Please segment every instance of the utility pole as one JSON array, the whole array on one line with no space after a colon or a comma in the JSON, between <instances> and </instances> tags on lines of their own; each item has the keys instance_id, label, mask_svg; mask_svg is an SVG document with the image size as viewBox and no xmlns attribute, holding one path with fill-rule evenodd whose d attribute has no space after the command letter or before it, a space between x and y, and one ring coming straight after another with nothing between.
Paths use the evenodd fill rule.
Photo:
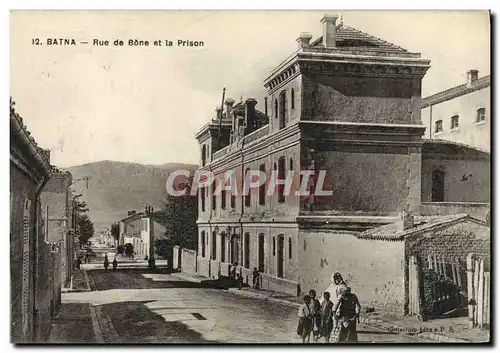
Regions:
<instances>
[{"instance_id":1,"label":"utility pole","mask_svg":"<svg viewBox=\"0 0 500 353\"><path fill-rule=\"evenodd\" d=\"M153 218L153 207L151 206L146 206L145 208L145 212L148 217L149 224L149 249L148 262L148 266L150 270L154 270L156 268L154 254L154 222L152 216Z\"/></svg>"},{"instance_id":2,"label":"utility pole","mask_svg":"<svg viewBox=\"0 0 500 353\"><path fill-rule=\"evenodd\" d=\"M221 148L221 135L222 127L223 109L224 105L225 93L226 89L224 87L222 97L221 107L219 115L219 119L218 136L217 150L220 150Z\"/></svg>"}]
</instances>

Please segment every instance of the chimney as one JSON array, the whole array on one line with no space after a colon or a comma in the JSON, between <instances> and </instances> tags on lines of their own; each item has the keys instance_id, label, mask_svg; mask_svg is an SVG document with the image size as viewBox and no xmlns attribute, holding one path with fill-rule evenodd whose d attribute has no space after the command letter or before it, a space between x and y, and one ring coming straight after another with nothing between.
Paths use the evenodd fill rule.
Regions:
<instances>
[{"instance_id":1,"label":"chimney","mask_svg":"<svg viewBox=\"0 0 500 353\"><path fill-rule=\"evenodd\" d=\"M324 16L321 20L322 25L323 23L323 42L322 42L325 48L334 48L336 45L336 21L339 17L336 15L324 15Z\"/></svg>"},{"instance_id":2,"label":"chimney","mask_svg":"<svg viewBox=\"0 0 500 353\"><path fill-rule=\"evenodd\" d=\"M228 98L225 100L226 110L226 117L230 117L229 116L233 108L234 103L235 103L234 99L230 98Z\"/></svg>"},{"instance_id":3,"label":"chimney","mask_svg":"<svg viewBox=\"0 0 500 353\"><path fill-rule=\"evenodd\" d=\"M467 72L467 86L468 88L472 87L473 83L474 85L478 79L478 70L472 69Z\"/></svg>"},{"instance_id":4,"label":"chimney","mask_svg":"<svg viewBox=\"0 0 500 353\"><path fill-rule=\"evenodd\" d=\"M399 217L398 222L400 230L403 231L410 229L414 227L414 216L405 211L399 213Z\"/></svg>"},{"instance_id":5,"label":"chimney","mask_svg":"<svg viewBox=\"0 0 500 353\"><path fill-rule=\"evenodd\" d=\"M300 33L298 38L296 40L298 44L298 49L304 48L308 48L310 44L310 40L312 39L312 35L308 33Z\"/></svg>"},{"instance_id":6,"label":"chimney","mask_svg":"<svg viewBox=\"0 0 500 353\"><path fill-rule=\"evenodd\" d=\"M222 111L221 107L217 106L215 110L216 112L216 119L218 119L222 118L222 116L221 111Z\"/></svg>"}]
</instances>

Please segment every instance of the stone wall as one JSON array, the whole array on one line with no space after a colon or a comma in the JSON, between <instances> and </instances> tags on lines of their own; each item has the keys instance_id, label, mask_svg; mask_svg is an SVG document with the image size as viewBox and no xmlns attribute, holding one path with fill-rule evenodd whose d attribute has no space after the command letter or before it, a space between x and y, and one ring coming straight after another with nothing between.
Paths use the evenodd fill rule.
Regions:
<instances>
[{"instance_id":1,"label":"stone wall","mask_svg":"<svg viewBox=\"0 0 500 353\"><path fill-rule=\"evenodd\" d=\"M196 251L188 249L182 249L181 254L181 269L183 272L195 274L197 269L197 255Z\"/></svg>"},{"instance_id":2,"label":"stone wall","mask_svg":"<svg viewBox=\"0 0 500 353\"><path fill-rule=\"evenodd\" d=\"M432 201L432 174L435 169L445 172L444 183L444 201L449 202L490 202L491 184L490 177L491 173L490 166L490 161L486 160L434 159L423 158L422 163L422 202Z\"/></svg>"},{"instance_id":3,"label":"stone wall","mask_svg":"<svg viewBox=\"0 0 500 353\"><path fill-rule=\"evenodd\" d=\"M473 222L462 222L443 229L436 229L414 236L406 238L405 243L405 251L407 257L414 255L419 258L422 267L429 268L428 255L435 255L444 257L446 262L455 257L459 259L462 283L466 284L466 258L469 253L474 253L479 257L490 259L491 252L490 237L490 229L483 225ZM489 260L484 263L489 270Z\"/></svg>"},{"instance_id":4,"label":"stone wall","mask_svg":"<svg viewBox=\"0 0 500 353\"><path fill-rule=\"evenodd\" d=\"M331 232L319 232L300 230L299 235L299 284L303 295L311 289L315 289L318 294L326 290L334 272L340 272L348 284L358 296L362 306L371 306L399 313L403 313L404 303L404 243L400 241L396 242L377 240L358 239L355 235L349 233Z\"/></svg>"},{"instance_id":5,"label":"stone wall","mask_svg":"<svg viewBox=\"0 0 500 353\"><path fill-rule=\"evenodd\" d=\"M319 170L327 171L323 190L333 190L332 196L323 196L315 197L314 210L319 211L357 211L387 213L401 211L405 207L408 193L407 184L409 159L408 154L384 153L378 151L364 152L361 146L352 151L323 151L317 153L318 165Z\"/></svg>"},{"instance_id":6,"label":"stone wall","mask_svg":"<svg viewBox=\"0 0 500 353\"><path fill-rule=\"evenodd\" d=\"M302 120L315 120L346 121L364 123L420 124L420 109L419 105L421 88L419 79L411 80L406 79L361 77L335 76L326 75L322 76L311 76L306 75L302 76L303 90Z\"/></svg>"},{"instance_id":7,"label":"stone wall","mask_svg":"<svg viewBox=\"0 0 500 353\"><path fill-rule=\"evenodd\" d=\"M172 269L176 270L181 268L181 248L178 246L174 246L173 249L173 262Z\"/></svg>"},{"instance_id":8,"label":"stone wall","mask_svg":"<svg viewBox=\"0 0 500 353\"><path fill-rule=\"evenodd\" d=\"M23 225L24 205L25 197L31 201L31 208L34 210L36 186L33 181L16 166L11 163L10 174L10 188L11 192L10 215L10 281L11 291L10 295L11 311L11 342L18 343L23 342L22 315L23 263ZM28 293L27 318L27 330L28 336L23 338L30 341L33 337L33 290L33 276L29 276L28 281ZM34 211L30 213L30 220L29 227L30 231L29 242L30 256L28 265L28 270L30 274L35 274L36 252L36 243L34 239Z\"/></svg>"}]
</instances>

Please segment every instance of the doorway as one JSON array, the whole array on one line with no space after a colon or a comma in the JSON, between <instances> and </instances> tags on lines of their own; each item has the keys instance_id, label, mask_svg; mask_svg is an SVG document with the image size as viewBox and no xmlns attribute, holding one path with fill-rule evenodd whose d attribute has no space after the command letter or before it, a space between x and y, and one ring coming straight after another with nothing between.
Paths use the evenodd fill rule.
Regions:
<instances>
[{"instance_id":1,"label":"doorway","mask_svg":"<svg viewBox=\"0 0 500 353\"><path fill-rule=\"evenodd\" d=\"M279 278L283 278L284 276L284 236L279 234L278 239L278 247L277 266L277 275Z\"/></svg>"},{"instance_id":2,"label":"doorway","mask_svg":"<svg viewBox=\"0 0 500 353\"><path fill-rule=\"evenodd\" d=\"M265 268L264 261L264 234L260 234L259 236L258 255L258 263L259 269L258 267L259 272L264 273Z\"/></svg>"},{"instance_id":3,"label":"doorway","mask_svg":"<svg viewBox=\"0 0 500 353\"><path fill-rule=\"evenodd\" d=\"M439 170L434 170L432 176L432 194L431 198L432 202L443 202L444 200L444 182L445 174L443 171Z\"/></svg>"}]
</instances>

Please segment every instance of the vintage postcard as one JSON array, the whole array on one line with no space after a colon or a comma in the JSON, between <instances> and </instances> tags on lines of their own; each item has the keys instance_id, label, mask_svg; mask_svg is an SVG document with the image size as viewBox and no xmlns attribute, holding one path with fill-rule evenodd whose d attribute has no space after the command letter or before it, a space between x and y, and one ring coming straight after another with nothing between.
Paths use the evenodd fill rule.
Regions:
<instances>
[{"instance_id":1,"label":"vintage postcard","mask_svg":"<svg viewBox=\"0 0 500 353\"><path fill-rule=\"evenodd\" d=\"M35 11L19 10L10 12L10 336L14 344L126 344L216 344L237 343L261 344L490 343L491 293L490 205L491 201L491 140L490 11Z\"/></svg>"}]
</instances>

